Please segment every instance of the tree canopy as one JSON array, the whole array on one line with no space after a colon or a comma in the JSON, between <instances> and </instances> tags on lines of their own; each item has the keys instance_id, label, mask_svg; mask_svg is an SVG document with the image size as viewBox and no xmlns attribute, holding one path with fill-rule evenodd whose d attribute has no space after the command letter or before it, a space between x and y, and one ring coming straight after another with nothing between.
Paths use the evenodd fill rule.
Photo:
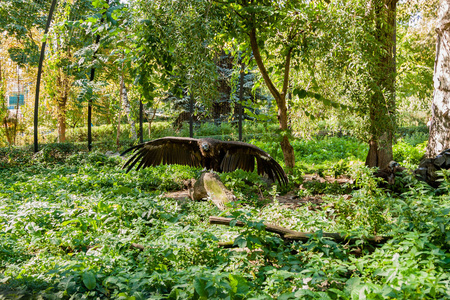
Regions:
<instances>
[{"instance_id":1,"label":"tree canopy","mask_svg":"<svg viewBox=\"0 0 450 300\"><path fill-rule=\"evenodd\" d=\"M93 101L96 123L117 122L116 115L123 103L115 99L120 96L119 87L121 79L129 91L130 101L129 121L138 117L138 99L153 108L155 102L173 111L186 106L191 97L195 103L196 113L207 115L210 108L225 94L232 104L236 98L237 75L243 63L254 78L252 89L263 93L264 102L247 103L247 113L255 117L254 112L263 110L255 107L264 103L269 119L276 116L279 126L278 135L286 165L292 168L295 164L291 138L310 133L304 128L326 121L334 130L351 132L372 145L367 164L373 166L381 166L391 159L392 138L397 124L415 121L424 125L431 95L430 85L433 67L433 36L428 25L432 24L437 2L425 3L421 1L396 4L396 1L349 1L344 4L338 1L158 1L134 0L126 1L61 1L47 39L51 42L47 63L46 92L43 97L58 98L54 92L61 92L62 75L71 79L67 86L67 109L60 107L60 128L69 121L75 127L82 123L79 119L88 102ZM26 66L35 67L39 43L49 5L47 1L14 1L1 2L0 13L3 17L0 27L8 36L17 40L17 46L8 48L10 59ZM218 62L224 53L230 56L232 63L225 75L227 88L221 88L220 78L224 72ZM97 68L96 79L89 83L90 68ZM407 111L412 104L420 108L415 115ZM394 44L394 31L398 40ZM97 35L100 43L94 43ZM53 77L59 72L61 77Z\"/></svg>"}]
</instances>

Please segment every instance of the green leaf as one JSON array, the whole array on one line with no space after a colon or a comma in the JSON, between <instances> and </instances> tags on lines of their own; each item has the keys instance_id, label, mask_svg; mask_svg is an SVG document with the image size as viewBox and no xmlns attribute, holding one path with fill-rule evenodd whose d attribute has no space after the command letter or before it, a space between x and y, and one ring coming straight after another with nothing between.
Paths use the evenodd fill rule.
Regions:
<instances>
[{"instance_id":1,"label":"green leaf","mask_svg":"<svg viewBox=\"0 0 450 300\"><path fill-rule=\"evenodd\" d=\"M239 236L235 239L234 244L235 245L236 245L241 248L242 248L246 247L247 243L247 241L244 237L240 236Z\"/></svg>"},{"instance_id":2,"label":"green leaf","mask_svg":"<svg viewBox=\"0 0 450 300\"><path fill-rule=\"evenodd\" d=\"M199 299L207 299L208 294L206 288L206 282L204 279L200 278L196 278L194 281L194 286L195 290L199 296Z\"/></svg>"},{"instance_id":3,"label":"green leaf","mask_svg":"<svg viewBox=\"0 0 450 300\"><path fill-rule=\"evenodd\" d=\"M247 282L246 279L240 276L231 274L229 276L229 280L232 293L236 295L236 294L245 296L244 295L249 292L249 287Z\"/></svg>"},{"instance_id":4,"label":"green leaf","mask_svg":"<svg viewBox=\"0 0 450 300\"><path fill-rule=\"evenodd\" d=\"M296 97L297 95L299 99L305 98L307 95L307 91L304 89L294 89L293 93Z\"/></svg>"},{"instance_id":5,"label":"green leaf","mask_svg":"<svg viewBox=\"0 0 450 300\"><path fill-rule=\"evenodd\" d=\"M114 194L120 195L129 194L132 190L129 188L125 186L122 186L118 188L113 191Z\"/></svg>"},{"instance_id":6,"label":"green leaf","mask_svg":"<svg viewBox=\"0 0 450 300\"><path fill-rule=\"evenodd\" d=\"M86 271L88 272L84 272L82 276L82 280L85 286L90 290L94 289L96 286L96 278L94 274L90 271Z\"/></svg>"}]
</instances>

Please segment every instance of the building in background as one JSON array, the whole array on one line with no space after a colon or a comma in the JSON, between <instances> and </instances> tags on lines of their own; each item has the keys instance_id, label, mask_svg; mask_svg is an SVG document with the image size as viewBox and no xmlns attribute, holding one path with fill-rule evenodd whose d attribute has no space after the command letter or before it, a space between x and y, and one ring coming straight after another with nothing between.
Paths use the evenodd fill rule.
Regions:
<instances>
[{"instance_id":1,"label":"building in background","mask_svg":"<svg viewBox=\"0 0 450 300\"><path fill-rule=\"evenodd\" d=\"M23 72L21 68L17 66L17 72L15 78L7 78L6 97L6 105L8 109L10 117L18 117L19 119L23 117L23 115L21 111L21 107L23 107L28 99L28 85L24 82L22 74Z\"/></svg>"}]
</instances>

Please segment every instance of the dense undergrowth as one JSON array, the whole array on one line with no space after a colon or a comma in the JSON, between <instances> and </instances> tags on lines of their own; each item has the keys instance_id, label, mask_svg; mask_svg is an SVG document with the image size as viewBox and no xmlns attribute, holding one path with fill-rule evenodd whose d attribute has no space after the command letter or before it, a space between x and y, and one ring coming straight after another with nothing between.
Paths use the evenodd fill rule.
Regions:
<instances>
[{"instance_id":1,"label":"dense undergrowth","mask_svg":"<svg viewBox=\"0 0 450 300\"><path fill-rule=\"evenodd\" d=\"M121 158L104 156L104 150L87 153L75 144L48 144L35 157L26 149L8 148L0 149L0 298L65 299L384 299L442 299L450 296L450 218L449 181L445 180L437 192L407 174L399 180L394 190L381 189L363 162L367 147L351 138L326 137L292 142L297 156L297 167L290 176L289 188L271 187L256 174L239 171L221 175L222 180L240 198L223 213L208 201L201 202L181 201L165 197L163 192L182 189L183 180L199 176L201 170L180 166L164 166L126 173L120 169L123 162ZM423 153L425 137L418 135L410 135L400 138L394 148L395 158L404 165L415 166ZM262 221L301 231L315 231L308 242L285 243L278 236L263 231ZM321 232L337 232L356 237L375 234L393 237L386 243L375 248L358 240L352 244L339 244L323 237ZM300 197L320 195L322 204L304 203L288 208L277 201L276 196L290 190ZM333 177L344 176L353 179L345 186L333 184L306 184L303 177L307 172ZM248 225L243 228L209 225L208 218L213 215L235 217ZM276 141L250 140L280 161L282 156ZM218 241L234 241L240 250L219 248ZM144 250L137 249L134 244L142 245Z\"/></svg>"}]
</instances>

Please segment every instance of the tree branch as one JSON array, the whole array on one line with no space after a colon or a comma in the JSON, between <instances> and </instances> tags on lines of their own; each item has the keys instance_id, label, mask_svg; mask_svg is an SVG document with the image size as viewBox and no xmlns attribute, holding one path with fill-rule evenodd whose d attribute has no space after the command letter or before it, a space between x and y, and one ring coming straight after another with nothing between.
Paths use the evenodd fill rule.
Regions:
<instances>
[{"instance_id":1,"label":"tree branch","mask_svg":"<svg viewBox=\"0 0 450 300\"><path fill-rule=\"evenodd\" d=\"M281 96L279 92L275 86L270 78L262 60L262 59L257 42L256 33L256 29L252 28L250 32L249 31L250 42L254 57L262 76L269 90L275 99L278 105L281 99Z\"/></svg>"},{"instance_id":2,"label":"tree branch","mask_svg":"<svg viewBox=\"0 0 450 300\"><path fill-rule=\"evenodd\" d=\"M293 49L294 48L290 47L287 54L286 55L285 65L284 72L283 84L282 95L285 96L287 92L288 86L289 88L289 74L290 70L291 54Z\"/></svg>"},{"instance_id":3,"label":"tree branch","mask_svg":"<svg viewBox=\"0 0 450 300\"><path fill-rule=\"evenodd\" d=\"M308 241L315 232L299 232L285 228L280 226L264 223L265 227L265 231L274 233L279 234L282 239L289 241L293 241L297 240L304 241ZM358 238L354 238L344 235L337 233L325 233L321 233L323 237L328 238L335 241L339 243L346 242L353 243L357 241L362 239L371 245L375 245L384 243L392 237L384 236L371 236ZM230 225L230 222L235 219L214 216L210 216L209 220L210 224L226 225ZM242 227L246 227L245 222L237 221L235 226ZM223 243L226 244L228 245L228 243Z\"/></svg>"}]
</instances>

